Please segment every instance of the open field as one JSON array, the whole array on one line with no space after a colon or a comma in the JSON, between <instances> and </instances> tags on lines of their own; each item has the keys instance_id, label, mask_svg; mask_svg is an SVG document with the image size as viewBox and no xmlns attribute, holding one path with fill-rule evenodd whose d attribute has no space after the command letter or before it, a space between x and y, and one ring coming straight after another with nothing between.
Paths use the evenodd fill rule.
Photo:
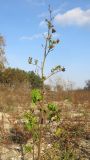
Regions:
<instances>
[{"instance_id":1,"label":"open field","mask_svg":"<svg viewBox=\"0 0 90 160\"><path fill-rule=\"evenodd\" d=\"M90 91L79 90L75 91L61 91L53 92L49 90L50 91L46 91L46 93L45 97L48 101L48 102L52 101L56 104L58 104L60 111L60 127L65 131L61 135L60 139L57 141L60 141L61 147L61 153L60 153L62 156L62 149L65 149L65 144L73 148L73 152L76 156L75 160L79 159L80 160L89 160L90 154ZM0 86L0 111L1 135L3 134L4 138L5 138L3 143L2 141L0 147L1 160L11 160L15 159L19 160L20 158L19 146L20 145L9 142L7 138L8 137L10 128L17 122L18 123L22 117L23 113L29 110L31 106L31 94L30 96L31 90L24 86L21 86L14 88L6 86ZM27 153L25 155L25 159L29 160L31 155ZM48 139L48 137L43 140L43 144L45 145ZM47 159L49 158L43 156L43 150L42 152L42 159ZM54 129L56 124L52 124L52 130ZM53 148L48 148L51 153ZM52 140L50 140L49 144L52 144ZM53 160L58 160L57 156L56 159L52 158ZM56 153L55 149L53 152L55 152L54 154L57 154ZM53 139L54 142L57 139ZM52 153L52 157L53 157L53 154ZM64 158L60 159L61 160Z\"/></svg>"},{"instance_id":2,"label":"open field","mask_svg":"<svg viewBox=\"0 0 90 160\"><path fill-rule=\"evenodd\" d=\"M0 3L0 73L0 160L90 160L90 43L90 1L81 0L83 1L74 0L70 1L66 0L22 0L8 1L2 0Z\"/></svg>"}]
</instances>

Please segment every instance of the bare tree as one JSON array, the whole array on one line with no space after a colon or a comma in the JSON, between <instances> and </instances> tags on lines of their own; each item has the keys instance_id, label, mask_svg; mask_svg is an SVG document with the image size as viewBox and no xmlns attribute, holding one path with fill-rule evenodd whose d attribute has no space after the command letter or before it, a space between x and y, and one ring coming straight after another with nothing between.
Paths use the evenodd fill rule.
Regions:
<instances>
[{"instance_id":1,"label":"bare tree","mask_svg":"<svg viewBox=\"0 0 90 160\"><path fill-rule=\"evenodd\" d=\"M87 79L86 84L84 88L86 90L90 90L90 80L88 80Z\"/></svg>"},{"instance_id":2,"label":"bare tree","mask_svg":"<svg viewBox=\"0 0 90 160\"><path fill-rule=\"evenodd\" d=\"M5 40L3 36L1 34L0 37L0 70L3 70L5 67L6 62L7 64L7 60L5 54Z\"/></svg>"}]
</instances>

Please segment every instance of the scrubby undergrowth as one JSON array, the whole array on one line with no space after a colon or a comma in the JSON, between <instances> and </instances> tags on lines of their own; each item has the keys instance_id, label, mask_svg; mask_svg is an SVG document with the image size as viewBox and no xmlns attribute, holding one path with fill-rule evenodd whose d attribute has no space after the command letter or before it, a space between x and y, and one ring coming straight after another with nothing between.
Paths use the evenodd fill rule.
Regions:
<instances>
[{"instance_id":1,"label":"scrubby undergrowth","mask_svg":"<svg viewBox=\"0 0 90 160\"><path fill-rule=\"evenodd\" d=\"M61 118L60 116L60 125L59 123L61 130L59 131L58 129L57 135L60 131L61 132L59 136L58 137L54 137L54 136L49 137L49 134L47 137L43 138L42 153L42 160L63 160L63 159L67 160L71 159L72 160L78 160L76 159L85 160L89 160L90 154L90 117L89 119L90 111L90 102L89 104L90 99L88 98L90 93L89 91L75 91L67 93L68 92L55 92L47 91L46 98L48 97L48 102L52 101L59 106ZM17 143L15 143L9 139L10 135L10 128L15 127L19 128L19 131L20 135L25 136L21 138L27 137L27 139L25 143L30 144L32 144L30 137L30 135L23 130L22 125L22 120L21 122L22 116L24 111L28 111L28 108L29 110L31 106L30 93L30 89L24 86L20 86L16 88L1 86L0 87L0 119L1 127L0 134L2 138L0 141L0 148L1 160L20 159L20 145ZM51 132L58 125L53 122L52 121ZM29 153L25 153L25 159L29 160L30 159L30 155ZM45 149L43 153L43 148L45 148ZM21 123L21 128L20 126ZM3 129L4 126L4 131Z\"/></svg>"}]
</instances>

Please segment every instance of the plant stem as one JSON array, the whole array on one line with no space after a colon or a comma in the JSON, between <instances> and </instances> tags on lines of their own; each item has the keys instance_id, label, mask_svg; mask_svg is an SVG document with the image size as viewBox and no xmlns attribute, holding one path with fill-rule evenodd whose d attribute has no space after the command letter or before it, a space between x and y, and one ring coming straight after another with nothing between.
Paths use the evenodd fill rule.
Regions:
<instances>
[{"instance_id":1,"label":"plant stem","mask_svg":"<svg viewBox=\"0 0 90 160\"><path fill-rule=\"evenodd\" d=\"M38 160L42 159L41 158L41 146L42 134L43 120L44 122L43 110L42 109L44 105L44 80L45 82L44 77L44 71L46 59L47 56L50 51L50 49L48 49L48 45L50 42L50 40L48 38L50 34L50 29L48 26L48 33L46 39L44 51L43 62L42 63L41 72L42 86L42 107L40 113L40 119L39 132L39 138L38 151ZM50 14L50 21L51 19L51 12Z\"/></svg>"},{"instance_id":2,"label":"plant stem","mask_svg":"<svg viewBox=\"0 0 90 160\"><path fill-rule=\"evenodd\" d=\"M23 148L22 144L20 144L21 152L21 160L24 160L24 155Z\"/></svg>"},{"instance_id":3,"label":"plant stem","mask_svg":"<svg viewBox=\"0 0 90 160\"><path fill-rule=\"evenodd\" d=\"M42 132L41 125L40 123L39 133L39 137L38 150L38 160L42 159L41 158L41 144Z\"/></svg>"},{"instance_id":4,"label":"plant stem","mask_svg":"<svg viewBox=\"0 0 90 160\"><path fill-rule=\"evenodd\" d=\"M34 148L34 143L35 143L33 138L33 160L34 160L34 153L35 155Z\"/></svg>"}]
</instances>

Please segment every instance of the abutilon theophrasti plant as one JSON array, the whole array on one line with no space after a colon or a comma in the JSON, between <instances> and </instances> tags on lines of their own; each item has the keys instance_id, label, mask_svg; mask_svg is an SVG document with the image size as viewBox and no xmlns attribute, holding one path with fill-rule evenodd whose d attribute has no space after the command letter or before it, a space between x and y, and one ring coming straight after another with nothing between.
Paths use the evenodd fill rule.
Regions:
<instances>
[{"instance_id":1,"label":"abutilon theophrasti plant","mask_svg":"<svg viewBox=\"0 0 90 160\"><path fill-rule=\"evenodd\" d=\"M50 137L52 134L56 134L56 136L61 133L61 129L58 126L58 125L55 127L53 131L52 132L53 125L52 127L53 122L56 122L58 124L60 120L60 112L58 106L55 105L57 104L49 103L49 104L46 102L44 97L45 93L44 83L47 79L51 77L57 73L62 71L63 73L65 70L65 68L60 65L58 65L51 69L51 71L49 75L47 76L45 76L45 72L44 72L46 60L47 60L47 56L55 49L56 45L58 45L60 41L59 39L54 39L55 36L54 35L56 32L56 30L53 24L53 20L52 13L50 6L49 7L49 19L45 19L45 20L47 27L47 33L48 34L44 35L45 43L46 44L42 45L43 49L43 58L41 63L41 67L39 64L40 62L37 60L33 60L32 56L31 58L30 56L28 60L29 64L35 65L36 67L36 71L40 70L41 71L37 73L39 74L40 72L40 76L42 81L42 86L41 90L37 89L33 89L32 92L31 97L32 95L32 104L29 112L25 113L25 126L27 130L31 132L33 141L33 143L32 148L31 146L33 155L33 160L35 160L35 148L37 145L37 159L40 160L41 160L42 154L42 144L44 143L44 139L46 139L48 133L50 133ZM29 148L29 146L26 147ZM45 149L47 148L45 147L44 147ZM47 145L48 147L48 142Z\"/></svg>"}]
</instances>

